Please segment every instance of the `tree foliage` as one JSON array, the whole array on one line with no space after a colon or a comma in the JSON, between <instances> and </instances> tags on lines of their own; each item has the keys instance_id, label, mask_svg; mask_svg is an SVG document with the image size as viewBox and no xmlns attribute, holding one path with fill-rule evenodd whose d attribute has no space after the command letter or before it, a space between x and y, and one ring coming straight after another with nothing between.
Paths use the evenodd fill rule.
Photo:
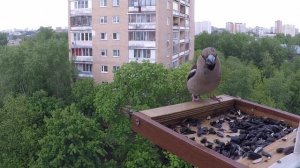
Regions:
<instances>
[{"instance_id":1,"label":"tree foliage","mask_svg":"<svg viewBox=\"0 0 300 168\"><path fill-rule=\"evenodd\" d=\"M1 33L0 31L0 47L3 46L7 45L8 41L8 35L5 33Z\"/></svg>"},{"instance_id":2,"label":"tree foliage","mask_svg":"<svg viewBox=\"0 0 300 168\"><path fill-rule=\"evenodd\" d=\"M45 120L47 129L47 133L39 142L41 149L38 153L38 158L35 164L36 167L100 167L103 165L104 157L107 153L101 146L103 145L103 141L104 133L98 129L98 125L96 121L92 119L86 117L75 108L75 106L70 106L63 110L57 110L52 112L52 117Z\"/></svg>"},{"instance_id":3,"label":"tree foliage","mask_svg":"<svg viewBox=\"0 0 300 168\"><path fill-rule=\"evenodd\" d=\"M68 48L66 35L62 34L57 34L47 28L41 28L39 33L35 36L24 40L20 46L14 47L5 47L1 49L0 56L0 101L8 92L27 94L25 95L30 95L36 91L40 90L44 90L51 95L59 97L65 97L69 93L71 78L71 67L68 58Z\"/></svg>"}]
</instances>

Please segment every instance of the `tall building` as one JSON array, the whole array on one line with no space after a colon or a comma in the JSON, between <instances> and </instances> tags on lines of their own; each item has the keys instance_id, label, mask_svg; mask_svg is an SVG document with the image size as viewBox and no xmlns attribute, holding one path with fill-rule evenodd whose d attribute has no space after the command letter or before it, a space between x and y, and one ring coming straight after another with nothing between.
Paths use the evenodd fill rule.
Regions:
<instances>
[{"instance_id":1,"label":"tall building","mask_svg":"<svg viewBox=\"0 0 300 168\"><path fill-rule=\"evenodd\" d=\"M226 22L226 30L231 33L235 33L235 26L233 22Z\"/></svg>"},{"instance_id":2,"label":"tall building","mask_svg":"<svg viewBox=\"0 0 300 168\"><path fill-rule=\"evenodd\" d=\"M283 33L283 32L282 28L283 30L282 21L281 20L277 20L276 22L275 20L275 32L276 34Z\"/></svg>"},{"instance_id":3,"label":"tall building","mask_svg":"<svg viewBox=\"0 0 300 168\"><path fill-rule=\"evenodd\" d=\"M154 63L161 63L167 67L176 67L187 60L192 58L194 53L194 0L165 0L163 1L153 0L69 0L69 40L70 56L79 72L79 77L93 77L96 83L107 82L111 82L113 79L114 71L118 70L123 64L133 61L141 62L145 60Z\"/></svg>"},{"instance_id":4,"label":"tall building","mask_svg":"<svg viewBox=\"0 0 300 168\"><path fill-rule=\"evenodd\" d=\"M246 28L246 24L244 23L235 23L235 33L246 33L247 29Z\"/></svg>"},{"instance_id":5,"label":"tall building","mask_svg":"<svg viewBox=\"0 0 300 168\"><path fill-rule=\"evenodd\" d=\"M293 37L294 37L296 33L296 29L294 25L285 24L283 27L283 31L284 35L289 35Z\"/></svg>"},{"instance_id":6,"label":"tall building","mask_svg":"<svg viewBox=\"0 0 300 168\"><path fill-rule=\"evenodd\" d=\"M208 32L206 33L211 34L212 30L211 22L207 21L202 21L204 22L196 22L195 25L195 35L197 35L203 32Z\"/></svg>"}]
</instances>

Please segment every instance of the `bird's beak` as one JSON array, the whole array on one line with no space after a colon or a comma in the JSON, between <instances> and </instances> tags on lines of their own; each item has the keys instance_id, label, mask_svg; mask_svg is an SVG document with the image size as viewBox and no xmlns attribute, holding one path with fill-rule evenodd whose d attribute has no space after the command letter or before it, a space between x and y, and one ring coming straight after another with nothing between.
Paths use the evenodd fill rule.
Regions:
<instances>
[{"instance_id":1,"label":"bird's beak","mask_svg":"<svg viewBox=\"0 0 300 168\"><path fill-rule=\"evenodd\" d=\"M205 62L208 66L215 65L216 61L216 60L215 56L214 56L210 54L206 59Z\"/></svg>"}]
</instances>

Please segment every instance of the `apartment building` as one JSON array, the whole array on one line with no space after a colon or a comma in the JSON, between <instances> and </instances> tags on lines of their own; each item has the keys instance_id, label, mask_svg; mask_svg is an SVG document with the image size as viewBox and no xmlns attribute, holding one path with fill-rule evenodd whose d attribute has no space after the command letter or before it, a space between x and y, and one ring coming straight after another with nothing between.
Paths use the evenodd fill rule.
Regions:
<instances>
[{"instance_id":1,"label":"apartment building","mask_svg":"<svg viewBox=\"0 0 300 168\"><path fill-rule=\"evenodd\" d=\"M194 0L69 0L69 41L70 57L78 71L78 76L82 78L85 77L93 78L97 83L113 81L114 72L120 68L123 64L133 61L141 62L145 60L154 63L161 63L166 67L175 67L192 58L194 53Z\"/></svg>"}]
</instances>

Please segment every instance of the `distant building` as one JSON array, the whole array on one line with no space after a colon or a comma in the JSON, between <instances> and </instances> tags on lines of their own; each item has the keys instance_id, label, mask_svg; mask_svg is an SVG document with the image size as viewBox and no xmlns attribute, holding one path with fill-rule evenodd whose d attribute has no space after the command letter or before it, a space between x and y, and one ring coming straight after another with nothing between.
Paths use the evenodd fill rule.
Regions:
<instances>
[{"instance_id":1,"label":"distant building","mask_svg":"<svg viewBox=\"0 0 300 168\"><path fill-rule=\"evenodd\" d=\"M246 33L247 31L246 24L244 23L240 23L226 22L226 31L230 32L231 33Z\"/></svg>"},{"instance_id":2,"label":"distant building","mask_svg":"<svg viewBox=\"0 0 300 168\"><path fill-rule=\"evenodd\" d=\"M258 37L262 37L265 33L265 28L257 26L254 28L254 32Z\"/></svg>"},{"instance_id":3,"label":"distant building","mask_svg":"<svg viewBox=\"0 0 300 168\"><path fill-rule=\"evenodd\" d=\"M233 22L226 22L226 30L231 33L235 33L235 26Z\"/></svg>"},{"instance_id":4,"label":"distant building","mask_svg":"<svg viewBox=\"0 0 300 168\"><path fill-rule=\"evenodd\" d=\"M296 32L295 26L293 25L291 25L287 24L283 26L283 31L284 35L289 35L293 37L295 36Z\"/></svg>"},{"instance_id":5,"label":"distant building","mask_svg":"<svg viewBox=\"0 0 300 168\"><path fill-rule=\"evenodd\" d=\"M276 22L275 20L275 32L276 34L283 33L283 32L282 28L283 30L282 21L281 20L277 20Z\"/></svg>"},{"instance_id":6,"label":"distant building","mask_svg":"<svg viewBox=\"0 0 300 168\"><path fill-rule=\"evenodd\" d=\"M161 2L160 0L86 0L68 0L69 4L69 28L68 28L70 59L72 59L79 73L79 77L88 77L93 78L97 83L113 81L114 72L120 68L123 64L133 61L139 62L146 61L153 63L161 63L166 67L175 67L192 58L194 54L194 0L169 0Z\"/></svg>"},{"instance_id":7,"label":"distant building","mask_svg":"<svg viewBox=\"0 0 300 168\"><path fill-rule=\"evenodd\" d=\"M237 33L246 33L247 29L246 28L246 24L244 23L235 23L235 30L234 28L236 34Z\"/></svg>"},{"instance_id":8,"label":"distant building","mask_svg":"<svg viewBox=\"0 0 300 168\"><path fill-rule=\"evenodd\" d=\"M195 35L197 35L203 32L208 32L206 33L211 34L212 30L211 22L207 21L202 21L204 22L196 22L195 25Z\"/></svg>"}]
</instances>

